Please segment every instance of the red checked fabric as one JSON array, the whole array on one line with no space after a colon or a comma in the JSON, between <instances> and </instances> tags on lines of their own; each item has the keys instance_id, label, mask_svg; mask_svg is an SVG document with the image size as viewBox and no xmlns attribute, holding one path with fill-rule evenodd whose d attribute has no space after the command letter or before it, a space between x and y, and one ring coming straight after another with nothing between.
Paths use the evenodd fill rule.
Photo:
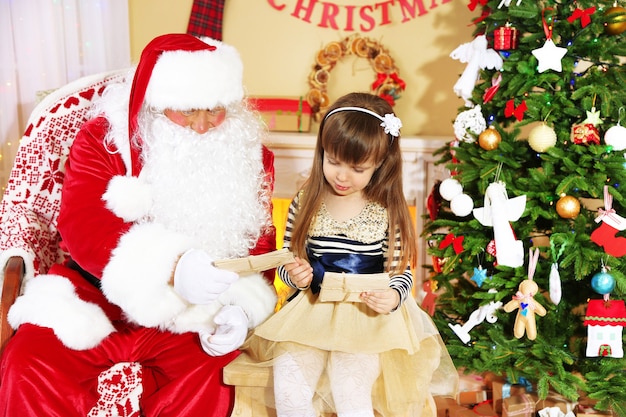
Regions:
<instances>
[{"instance_id":1,"label":"red checked fabric","mask_svg":"<svg viewBox=\"0 0 626 417\"><path fill-rule=\"evenodd\" d=\"M225 0L194 0L188 24L187 33L199 37L205 36L222 41L223 13Z\"/></svg>"}]
</instances>

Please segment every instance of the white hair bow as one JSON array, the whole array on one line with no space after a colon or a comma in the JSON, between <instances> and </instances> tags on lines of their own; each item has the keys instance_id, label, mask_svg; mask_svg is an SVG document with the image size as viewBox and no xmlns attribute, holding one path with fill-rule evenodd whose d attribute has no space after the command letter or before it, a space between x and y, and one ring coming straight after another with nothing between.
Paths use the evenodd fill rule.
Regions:
<instances>
[{"instance_id":1,"label":"white hair bow","mask_svg":"<svg viewBox=\"0 0 626 417\"><path fill-rule=\"evenodd\" d=\"M395 137L399 137L399 131L402 126L401 120L392 113L389 113L384 116L382 123L380 125L383 127L386 134L390 134Z\"/></svg>"}]
</instances>

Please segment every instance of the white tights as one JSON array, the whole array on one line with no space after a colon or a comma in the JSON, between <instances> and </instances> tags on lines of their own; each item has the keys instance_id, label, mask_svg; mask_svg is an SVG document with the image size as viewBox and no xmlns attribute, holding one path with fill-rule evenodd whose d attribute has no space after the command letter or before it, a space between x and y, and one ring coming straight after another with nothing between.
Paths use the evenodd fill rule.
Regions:
<instances>
[{"instance_id":1,"label":"white tights","mask_svg":"<svg viewBox=\"0 0 626 417\"><path fill-rule=\"evenodd\" d=\"M276 358L274 366L274 386L277 417L317 417L312 401L316 386L326 364L326 353L312 350L293 353L286 353ZM329 376L333 399L338 417L374 417L371 394L372 387L380 372L379 359L377 354L356 354L337 352L330 352L327 371Z\"/></svg>"}]
</instances>

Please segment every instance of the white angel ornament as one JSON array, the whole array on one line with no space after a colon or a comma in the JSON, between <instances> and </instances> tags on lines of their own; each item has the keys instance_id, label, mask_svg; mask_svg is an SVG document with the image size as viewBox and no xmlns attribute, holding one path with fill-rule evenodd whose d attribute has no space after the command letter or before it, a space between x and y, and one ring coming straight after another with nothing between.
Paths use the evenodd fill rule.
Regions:
<instances>
[{"instance_id":1,"label":"white angel ornament","mask_svg":"<svg viewBox=\"0 0 626 417\"><path fill-rule=\"evenodd\" d=\"M518 220L524 212L526 203L526 196L524 195L509 199L506 192L506 188L504 183L499 180L490 184L486 190L484 202L484 207L473 209L474 216L483 226L493 226L496 254L496 258L499 265L514 267L518 267L523 265L524 261L523 245L522 241L516 239L511 226L509 222Z\"/></svg>"},{"instance_id":2,"label":"white angel ornament","mask_svg":"<svg viewBox=\"0 0 626 417\"><path fill-rule=\"evenodd\" d=\"M450 55L450 57L463 63L468 64L459 79L455 84L453 88L454 92L460 97L464 99L466 107L472 107L473 103L470 101L474 87L479 77L479 73L480 69L493 69L500 70L503 65L503 61L500 55L494 49L488 48L488 42L485 35L478 35L472 42L463 44L457 47Z\"/></svg>"}]
</instances>

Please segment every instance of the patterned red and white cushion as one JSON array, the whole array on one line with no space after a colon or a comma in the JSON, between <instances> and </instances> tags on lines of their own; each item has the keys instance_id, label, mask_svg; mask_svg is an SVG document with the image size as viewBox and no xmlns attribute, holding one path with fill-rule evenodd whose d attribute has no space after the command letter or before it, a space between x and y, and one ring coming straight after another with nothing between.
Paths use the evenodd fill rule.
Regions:
<instances>
[{"instance_id":1,"label":"patterned red and white cushion","mask_svg":"<svg viewBox=\"0 0 626 417\"><path fill-rule=\"evenodd\" d=\"M51 265L64 260L67 256L59 246L59 237L56 225L59 210L65 163L72 143L78 131L87 118L87 114L93 99L100 96L108 84L122 80L128 71L122 70L82 78L54 91L44 98L32 113L18 149L0 208L0 265L4 265L7 255L22 255L27 263L26 267L27 277L47 272Z\"/></svg>"}]
</instances>

